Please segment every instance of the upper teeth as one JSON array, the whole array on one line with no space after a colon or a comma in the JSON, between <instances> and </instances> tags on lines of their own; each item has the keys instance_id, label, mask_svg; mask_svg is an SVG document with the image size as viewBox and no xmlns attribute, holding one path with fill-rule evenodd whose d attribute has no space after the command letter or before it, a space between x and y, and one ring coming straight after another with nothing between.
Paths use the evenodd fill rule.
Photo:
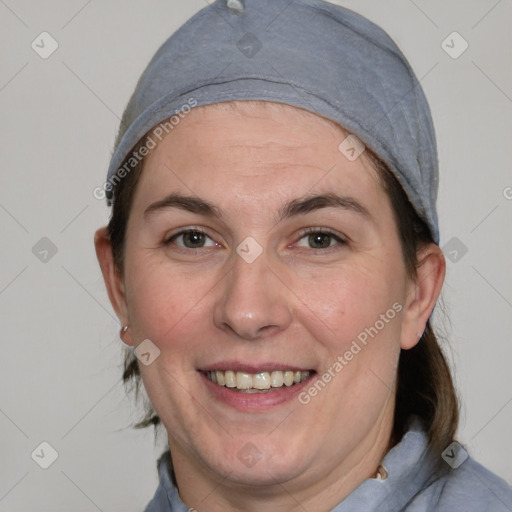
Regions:
<instances>
[{"instance_id":1,"label":"upper teeth","mask_svg":"<svg viewBox=\"0 0 512 512\"><path fill-rule=\"evenodd\" d=\"M250 389L257 389L262 390L282 387L283 385L288 386L305 381L310 375L310 371L282 371L262 372L254 374L236 371L210 371L206 372L206 376L212 381L221 386L225 386L229 388L235 388L243 390Z\"/></svg>"}]
</instances>

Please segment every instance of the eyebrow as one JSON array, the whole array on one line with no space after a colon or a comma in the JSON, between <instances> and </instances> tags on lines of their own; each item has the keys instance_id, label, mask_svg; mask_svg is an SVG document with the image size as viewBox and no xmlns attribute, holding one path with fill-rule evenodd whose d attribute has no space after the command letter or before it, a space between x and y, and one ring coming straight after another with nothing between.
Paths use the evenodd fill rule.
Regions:
<instances>
[{"instance_id":1,"label":"eyebrow","mask_svg":"<svg viewBox=\"0 0 512 512\"><path fill-rule=\"evenodd\" d=\"M282 208L278 217L279 221L296 216L302 215L325 208L336 208L357 213L368 220L372 218L367 208L354 198L346 196L329 193L327 194L315 195L303 198L295 199L288 203Z\"/></svg>"},{"instance_id":2,"label":"eyebrow","mask_svg":"<svg viewBox=\"0 0 512 512\"><path fill-rule=\"evenodd\" d=\"M183 210L193 213L215 218L220 218L221 216L220 210L215 206L203 199L195 196L187 196L175 193L173 193L160 200L155 202L148 206L144 212L144 216L160 211L173 208L177 208Z\"/></svg>"},{"instance_id":3,"label":"eyebrow","mask_svg":"<svg viewBox=\"0 0 512 512\"><path fill-rule=\"evenodd\" d=\"M307 214L325 208L336 208L357 213L368 220L372 218L367 208L354 198L346 196L329 193L327 194L314 195L303 198L294 199L283 206L278 212L277 222L290 218ZM218 219L222 218L222 213L216 206L205 200L199 197L173 193L160 200L155 202L148 206L144 212L144 216L169 209L175 208L187 211L196 214Z\"/></svg>"}]
</instances>

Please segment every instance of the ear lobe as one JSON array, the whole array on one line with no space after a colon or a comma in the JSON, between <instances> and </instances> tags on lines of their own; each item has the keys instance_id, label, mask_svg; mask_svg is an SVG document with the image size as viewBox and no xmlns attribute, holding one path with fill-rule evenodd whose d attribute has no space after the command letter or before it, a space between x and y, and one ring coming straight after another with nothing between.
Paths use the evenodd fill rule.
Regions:
<instances>
[{"instance_id":1,"label":"ear lobe","mask_svg":"<svg viewBox=\"0 0 512 512\"><path fill-rule=\"evenodd\" d=\"M425 329L426 324L433 310L440 293L444 281L446 266L444 255L438 245L431 243L421 249L418 254L419 265L416 278L411 284L406 300L403 324L402 325L401 342L400 344L402 349L408 350L416 345Z\"/></svg>"},{"instance_id":2,"label":"ear lobe","mask_svg":"<svg viewBox=\"0 0 512 512\"><path fill-rule=\"evenodd\" d=\"M96 253L110 301L115 312L122 326L129 325L129 321L123 277L115 264L108 228L106 226L97 230L94 237L94 241ZM123 336L122 341L128 345L133 345L133 341L130 328Z\"/></svg>"}]
</instances>

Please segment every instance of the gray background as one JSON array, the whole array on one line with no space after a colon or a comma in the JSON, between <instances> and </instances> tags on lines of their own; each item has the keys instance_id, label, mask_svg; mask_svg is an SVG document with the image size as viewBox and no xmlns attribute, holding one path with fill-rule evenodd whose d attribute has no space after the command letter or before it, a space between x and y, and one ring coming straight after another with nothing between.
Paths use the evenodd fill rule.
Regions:
<instances>
[{"instance_id":1,"label":"gray background","mask_svg":"<svg viewBox=\"0 0 512 512\"><path fill-rule=\"evenodd\" d=\"M163 40L198 9L206 5L205 0L154 0L143 2L63 0L56 1L0 0L1 76L0 81L2 178L0 190L0 304L2 349L0 361L0 511L141 511L157 486L155 459L163 449L164 438L154 442L152 431L135 431L130 428L138 413L120 383L121 342L118 337L118 325L108 301L93 248L93 230L107 222L109 212L103 201L93 198L92 190L103 182L120 116L141 71ZM511 0L389 0L349 0L337 2L371 18L389 32L411 61L431 103L438 137L441 168L440 197L441 245L449 259L443 297L449 314L442 322L463 405L459 437L476 459L512 483L512 444L509 436L512 423L512 340L512 290L511 251L512 175L510 171L512 129ZM47 470L38 466L30 456L43 440L51 444L60 456ZM47 60L40 57L30 45L42 31L48 31L60 46ZM455 30L469 43L469 48L455 60L440 45ZM58 250L53 256L47 245L46 236ZM456 52L462 41L447 40Z\"/></svg>"}]
</instances>

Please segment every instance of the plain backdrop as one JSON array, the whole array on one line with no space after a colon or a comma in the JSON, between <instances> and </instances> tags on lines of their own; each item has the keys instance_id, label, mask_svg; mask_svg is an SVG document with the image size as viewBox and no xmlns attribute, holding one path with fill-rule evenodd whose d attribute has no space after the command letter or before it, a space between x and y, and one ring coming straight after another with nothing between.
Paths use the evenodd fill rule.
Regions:
<instances>
[{"instance_id":1,"label":"plain backdrop","mask_svg":"<svg viewBox=\"0 0 512 512\"><path fill-rule=\"evenodd\" d=\"M158 46L192 14L207 4L205 0L157 0L126 2L119 0L56 0L52 1L4 0L0 2L1 107L0 268L0 511L110 511L141 512L158 486L155 461L165 447L163 436L155 441L152 431L134 431L130 426L140 414L120 383L122 346L118 336L119 326L108 301L93 248L93 231L108 221L109 209L93 196L93 189L103 183L120 117L139 76ZM438 139L441 170L439 201L441 244L447 257L447 276L443 294L448 315L441 321L462 402L462 416L458 438L475 458L512 484L512 371L512 231L512 181L511 164L512 129L511 2L506 0L349 0L336 2L369 17L389 32L410 60L431 103ZM53 454L42 442L48 442L59 456L47 470L39 467L37 453ZM48 51L53 43L43 32L48 32L59 48L44 59L31 46L33 40ZM446 52L441 43L456 48L469 47L456 58Z\"/></svg>"}]
</instances>

